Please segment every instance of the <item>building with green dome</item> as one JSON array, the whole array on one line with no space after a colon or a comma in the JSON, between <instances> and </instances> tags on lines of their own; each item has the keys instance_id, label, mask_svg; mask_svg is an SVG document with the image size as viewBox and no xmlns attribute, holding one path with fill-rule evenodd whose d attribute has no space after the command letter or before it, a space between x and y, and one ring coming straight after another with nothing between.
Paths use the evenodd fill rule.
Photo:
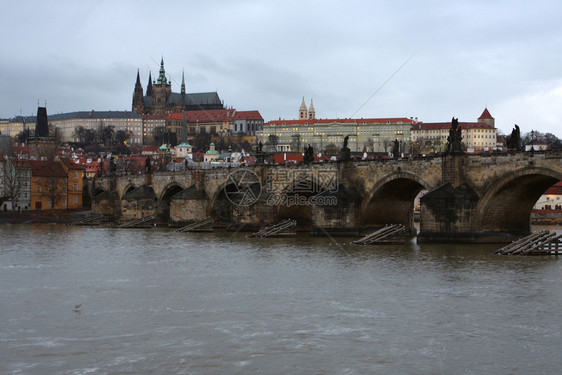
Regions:
<instances>
[{"instance_id":1,"label":"building with green dome","mask_svg":"<svg viewBox=\"0 0 562 375\"><path fill-rule=\"evenodd\" d=\"M210 149L205 153L204 157L204 161L207 162L211 162L216 160L219 156L220 155L218 151L215 150L215 144L213 143L210 144Z\"/></svg>"}]
</instances>

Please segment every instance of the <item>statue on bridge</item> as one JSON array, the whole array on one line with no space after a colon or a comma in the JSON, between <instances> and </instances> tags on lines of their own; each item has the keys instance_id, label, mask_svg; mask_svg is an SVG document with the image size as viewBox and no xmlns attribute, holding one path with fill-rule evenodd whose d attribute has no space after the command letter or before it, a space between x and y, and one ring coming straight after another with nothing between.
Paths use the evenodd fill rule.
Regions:
<instances>
[{"instance_id":1,"label":"statue on bridge","mask_svg":"<svg viewBox=\"0 0 562 375\"><path fill-rule=\"evenodd\" d=\"M260 141L256 147L256 164L264 164L265 160L265 155L263 151L263 143Z\"/></svg>"},{"instance_id":2,"label":"statue on bridge","mask_svg":"<svg viewBox=\"0 0 562 375\"><path fill-rule=\"evenodd\" d=\"M146 174L150 174L152 170L151 165L151 161L150 157L146 157L148 158L145 161L145 172Z\"/></svg>"},{"instance_id":3,"label":"statue on bridge","mask_svg":"<svg viewBox=\"0 0 562 375\"><path fill-rule=\"evenodd\" d=\"M314 162L314 153L313 148L309 143L308 147L305 148L304 157L304 161L305 163L309 163Z\"/></svg>"},{"instance_id":4,"label":"statue on bridge","mask_svg":"<svg viewBox=\"0 0 562 375\"><path fill-rule=\"evenodd\" d=\"M451 126L447 140L447 153L458 153L462 152L462 130L458 124L458 117L457 119L453 117L452 119Z\"/></svg>"},{"instance_id":5,"label":"statue on bridge","mask_svg":"<svg viewBox=\"0 0 562 375\"><path fill-rule=\"evenodd\" d=\"M116 174L117 167L113 156L110 157L109 168L110 176L115 176Z\"/></svg>"},{"instance_id":6,"label":"statue on bridge","mask_svg":"<svg viewBox=\"0 0 562 375\"><path fill-rule=\"evenodd\" d=\"M393 141L393 152L392 152L394 157L398 157L400 153L399 148L399 143L398 139L395 139L395 141Z\"/></svg>"},{"instance_id":7,"label":"statue on bridge","mask_svg":"<svg viewBox=\"0 0 562 375\"><path fill-rule=\"evenodd\" d=\"M513 150L520 150L521 148L521 140L520 129L519 127L516 123L515 126L511 133L511 135L507 143L507 145L508 149Z\"/></svg>"},{"instance_id":8,"label":"statue on bridge","mask_svg":"<svg viewBox=\"0 0 562 375\"><path fill-rule=\"evenodd\" d=\"M344 139L343 147L342 147L340 155L340 160L343 161L347 161L351 160L350 150L348 147L348 142L349 136L346 136Z\"/></svg>"}]
</instances>

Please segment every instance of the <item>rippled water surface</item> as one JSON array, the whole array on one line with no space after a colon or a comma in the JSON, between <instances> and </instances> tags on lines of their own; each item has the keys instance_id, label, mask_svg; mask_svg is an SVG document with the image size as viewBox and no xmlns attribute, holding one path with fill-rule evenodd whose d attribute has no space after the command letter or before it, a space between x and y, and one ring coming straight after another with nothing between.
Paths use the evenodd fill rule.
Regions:
<instances>
[{"instance_id":1,"label":"rippled water surface","mask_svg":"<svg viewBox=\"0 0 562 375\"><path fill-rule=\"evenodd\" d=\"M553 374L561 372L562 262L556 257L521 257L492 255L498 245L392 245L360 247L348 244L351 239L311 237L304 235L287 239L247 239L243 233L176 233L163 229L141 230L71 227L56 225L4 225L0 227L0 373L15 374L290 374Z\"/></svg>"}]
</instances>

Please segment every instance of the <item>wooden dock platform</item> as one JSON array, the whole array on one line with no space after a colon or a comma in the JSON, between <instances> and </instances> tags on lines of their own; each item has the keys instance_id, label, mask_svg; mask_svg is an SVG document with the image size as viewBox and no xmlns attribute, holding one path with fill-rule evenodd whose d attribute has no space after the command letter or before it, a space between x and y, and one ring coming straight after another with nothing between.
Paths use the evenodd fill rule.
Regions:
<instances>
[{"instance_id":1,"label":"wooden dock platform","mask_svg":"<svg viewBox=\"0 0 562 375\"><path fill-rule=\"evenodd\" d=\"M142 218L128 221L118 226L118 228L144 228L152 225L149 225L155 220L154 216L147 216Z\"/></svg>"},{"instance_id":2,"label":"wooden dock platform","mask_svg":"<svg viewBox=\"0 0 562 375\"><path fill-rule=\"evenodd\" d=\"M214 222L214 218L207 217L206 219L196 222L175 230L175 232L208 232L213 231L213 227L212 226Z\"/></svg>"},{"instance_id":3,"label":"wooden dock platform","mask_svg":"<svg viewBox=\"0 0 562 375\"><path fill-rule=\"evenodd\" d=\"M259 231L249 235L247 237L255 238L278 237L296 236L296 221L292 219L287 219L268 227L264 228Z\"/></svg>"},{"instance_id":4,"label":"wooden dock platform","mask_svg":"<svg viewBox=\"0 0 562 375\"><path fill-rule=\"evenodd\" d=\"M389 224L378 230L372 233L357 240L353 241L353 244L364 245L382 244L383 243L387 244L390 243L406 243L406 227L400 224Z\"/></svg>"},{"instance_id":5,"label":"wooden dock platform","mask_svg":"<svg viewBox=\"0 0 562 375\"><path fill-rule=\"evenodd\" d=\"M495 254L504 255L562 255L562 234L555 234L557 233L546 230L545 230L535 232L528 236L513 242L495 252Z\"/></svg>"}]
</instances>

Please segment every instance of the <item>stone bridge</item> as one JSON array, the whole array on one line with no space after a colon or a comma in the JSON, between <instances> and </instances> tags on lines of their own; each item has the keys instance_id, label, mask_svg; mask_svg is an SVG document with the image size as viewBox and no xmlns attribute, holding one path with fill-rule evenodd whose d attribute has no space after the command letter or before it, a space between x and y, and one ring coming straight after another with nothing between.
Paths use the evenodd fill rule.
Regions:
<instances>
[{"instance_id":1,"label":"stone bridge","mask_svg":"<svg viewBox=\"0 0 562 375\"><path fill-rule=\"evenodd\" d=\"M179 224L213 216L217 222L232 226L244 226L248 229L272 223L285 218L295 218L300 229L314 232L347 233L363 232L388 224L403 224L413 229L413 209L415 197L422 191L427 191L420 200L420 229L417 241L503 242L530 232L530 212L536 201L551 186L562 178L562 150L542 152L519 152L477 155L457 154L418 158L408 158L291 165L264 165L231 169L222 168L107 177L90 181L91 194L95 197L93 210L101 212L111 207L115 215L125 220L148 214L157 214L161 220Z\"/></svg>"}]
</instances>

